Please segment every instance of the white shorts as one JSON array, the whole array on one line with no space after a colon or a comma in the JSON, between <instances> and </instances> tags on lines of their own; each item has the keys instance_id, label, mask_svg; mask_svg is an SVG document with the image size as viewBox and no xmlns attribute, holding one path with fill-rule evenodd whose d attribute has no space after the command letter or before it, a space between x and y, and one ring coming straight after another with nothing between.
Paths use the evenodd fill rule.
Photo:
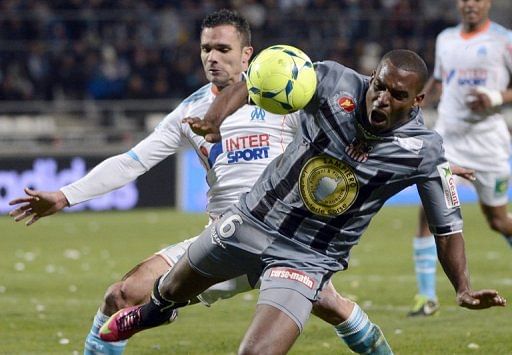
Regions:
<instances>
[{"instance_id":1,"label":"white shorts","mask_svg":"<svg viewBox=\"0 0 512 355\"><path fill-rule=\"evenodd\" d=\"M510 165L509 161L511 152L510 141L510 134L504 119L495 119L490 122L469 125L465 124L448 123L438 119L434 128L443 137L443 145L447 160L463 167L472 169L478 172L492 172L501 178L505 177L510 175Z\"/></svg>"},{"instance_id":2,"label":"white shorts","mask_svg":"<svg viewBox=\"0 0 512 355\"><path fill-rule=\"evenodd\" d=\"M462 185L472 184L476 191L481 204L494 207L506 205L508 202L508 190L510 177L506 174L505 176L491 172L483 172L479 171L475 173L476 181L470 182L467 180L456 176L456 181L458 185Z\"/></svg>"}]
</instances>

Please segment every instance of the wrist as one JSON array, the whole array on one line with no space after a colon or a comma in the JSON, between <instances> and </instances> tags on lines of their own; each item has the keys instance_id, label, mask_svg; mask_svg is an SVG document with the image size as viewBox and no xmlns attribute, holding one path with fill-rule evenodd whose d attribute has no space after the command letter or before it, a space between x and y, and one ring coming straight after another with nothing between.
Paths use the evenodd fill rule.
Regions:
<instances>
[{"instance_id":1,"label":"wrist","mask_svg":"<svg viewBox=\"0 0 512 355\"><path fill-rule=\"evenodd\" d=\"M480 93L485 94L489 99L492 107L501 106L503 103L503 97L502 93L498 90L495 90L489 89L485 87L477 87L476 90Z\"/></svg>"},{"instance_id":2,"label":"wrist","mask_svg":"<svg viewBox=\"0 0 512 355\"><path fill-rule=\"evenodd\" d=\"M57 192L58 196L59 205L63 207L62 208L66 207L70 207L70 203L66 196L62 190L58 190Z\"/></svg>"}]
</instances>

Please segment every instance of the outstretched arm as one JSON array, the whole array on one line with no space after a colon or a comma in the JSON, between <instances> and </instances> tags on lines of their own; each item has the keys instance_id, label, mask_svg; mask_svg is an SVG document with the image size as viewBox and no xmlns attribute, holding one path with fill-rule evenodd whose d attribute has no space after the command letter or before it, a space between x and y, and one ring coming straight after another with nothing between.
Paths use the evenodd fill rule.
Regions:
<instances>
[{"instance_id":1,"label":"outstretched arm","mask_svg":"<svg viewBox=\"0 0 512 355\"><path fill-rule=\"evenodd\" d=\"M209 142L215 142L220 141L220 126L226 117L230 115L247 103L248 97L248 92L245 82L242 81L229 86L223 89L217 96L210 106L203 119L196 117L190 117L184 118L182 122L189 124L193 132L204 137Z\"/></svg>"},{"instance_id":2,"label":"outstretched arm","mask_svg":"<svg viewBox=\"0 0 512 355\"><path fill-rule=\"evenodd\" d=\"M437 248L438 257L443 269L456 291L457 302L459 306L471 309L483 309L495 306L506 306L506 300L495 290L487 289L476 291L471 290L468 273L464 248L464 240L461 232L446 236L435 236Z\"/></svg>"},{"instance_id":3,"label":"outstretched arm","mask_svg":"<svg viewBox=\"0 0 512 355\"><path fill-rule=\"evenodd\" d=\"M85 176L78 180L70 184L63 187L58 191L37 191L26 188L25 190L26 196L14 199L8 203L17 207L10 211L9 215L17 222L21 221L29 217L31 217L25 225L29 226L34 223L42 217L49 216L58 212L68 206L73 205L100 196L123 186L132 181L145 172L146 170L139 162L133 159L126 154L121 154L116 156L109 158L99 164Z\"/></svg>"}]
</instances>

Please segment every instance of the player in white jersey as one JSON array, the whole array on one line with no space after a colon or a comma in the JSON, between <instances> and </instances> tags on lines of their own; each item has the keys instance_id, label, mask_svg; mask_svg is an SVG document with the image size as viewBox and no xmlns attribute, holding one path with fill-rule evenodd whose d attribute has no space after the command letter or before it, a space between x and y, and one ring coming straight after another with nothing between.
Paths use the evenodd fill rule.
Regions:
<instances>
[{"instance_id":1,"label":"player in white jersey","mask_svg":"<svg viewBox=\"0 0 512 355\"><path fill-rule=\"evenodd\" d=\"M249 190L266 166L287 147L299 128L298 114L281 116L272 114L254 106L246 105L227 118L220 128L223 140L215 144L206 142L204 138L193 133L188 124L183 124L182 119L186 117L203 117L219 89L239 80L252 53L249 26L245 20L232 11L222 10L205 17L201 37L201 56L205 72L210 83L193 93L162 121L152 133L128 152L108 159L101 163L81 179L54 192L48 192L27 190L29 197L13 200L11 204L23 204L9 213L18 221L29 217L28 226L40 218L57 212L65 207L91 199L120 187L140 176L167 157L176 153L180 146L188 143L194 148L206 168L209 186L207 210L211 221L216 219L224 209L237 201L240 193ZM127 342L104 343L98 336L98 330L109 316L124 307L140 304L148 300L154 281L179 260L193 240L189 239L181 243L167 247L142 262L125 275L122 281L115 283L108 288L103 303L97 313L85 344L84 354L122 354ZM348 344L355 352L387 354L391 351L379 328L371 322L362 310L352 302L339 296L329 282L322 294L322 299L315 307L315 314L332 325L343 324L352 337L358 336L358 344ZM252 289L256 280L248 280L246 275L214 286L197 297L205 303L210 304L221 298L227 298L237 293Z\"/></svg>"},{"instance_id":2,"label":"player in white jersey","mask_svg":"<svg viewBox=\"0 0 512 355\"><path fill-rule=\"evenodd\" d=\"M512 219L507 211L507 197L510 175L510 135L505 121L500 111L501 104L512 102L512 90L508 89L512 70L512 32L491 21L488 16L492 0L458 0L458 7L462 20L461 24L447 29L440 33L436 41L435 70L426 89L428 101L436 101L441 93L435 130L442 135L447 159L451 162L475 171L474 185L478 194L480 205L490 227L505 237L512 246ZM436 250L434 240L422 210L420 210L420 224L413 244L418 291L410 316L426 316L434 314L439 308L436 293Z\"/></svg>"}]
</instances>

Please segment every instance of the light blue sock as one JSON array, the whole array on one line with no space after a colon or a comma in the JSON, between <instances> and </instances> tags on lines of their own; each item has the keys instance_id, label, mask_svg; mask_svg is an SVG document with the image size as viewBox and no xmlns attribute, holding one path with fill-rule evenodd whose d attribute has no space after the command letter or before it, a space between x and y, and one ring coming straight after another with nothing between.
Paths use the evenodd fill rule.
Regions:
<instances>
[{"instance_id":1,"label":"light blue sock","mask_svg":"<svg viewBox=\"0 0 512 355\"><path fill-rule=\"evenodd\" d=\"M347 320L334 327L337 334L347 345L351 350L357 353L362 354L389 355L393 353L382 332L379 327L371 322L365 312L356 304L351 314Z\"/></svg>"},{"instance_id":2,"label":"light blue sock","mask_svg":"<svg viewBox=\"0 0 512 355\"><path fill-rule=\"evenodd\" d=\"M414 251L415 269L419 294L427 297L432 300L437 300L436 291L436 277L437 255L435 240L433 236L427 237L415 237L413 245Z\"/></svg>"},{"instance_id":3,"label":"light blue sock","mask_svg":"<svg viewBox=\"0 0 512 355\"><path fill-rule=\"evenodd\" d=\"M127 344L127 340L115 342L107 342L102 340L99 336L99 330L104 323L110 318L99 310L98 310L89 333L85 341L84 348L84 355L119 355L123 353Z\"/></svg>"},{"instance_id":4,"label":"light blue sock","mask_svg":"<svg viewBox=\"0 0 512 355\"><path fill-rule=\"evenodd\" d=\"M512 246L512 236L503 235L505 239L508 243L511 248Z\"/></svg>"}]
</instances>

